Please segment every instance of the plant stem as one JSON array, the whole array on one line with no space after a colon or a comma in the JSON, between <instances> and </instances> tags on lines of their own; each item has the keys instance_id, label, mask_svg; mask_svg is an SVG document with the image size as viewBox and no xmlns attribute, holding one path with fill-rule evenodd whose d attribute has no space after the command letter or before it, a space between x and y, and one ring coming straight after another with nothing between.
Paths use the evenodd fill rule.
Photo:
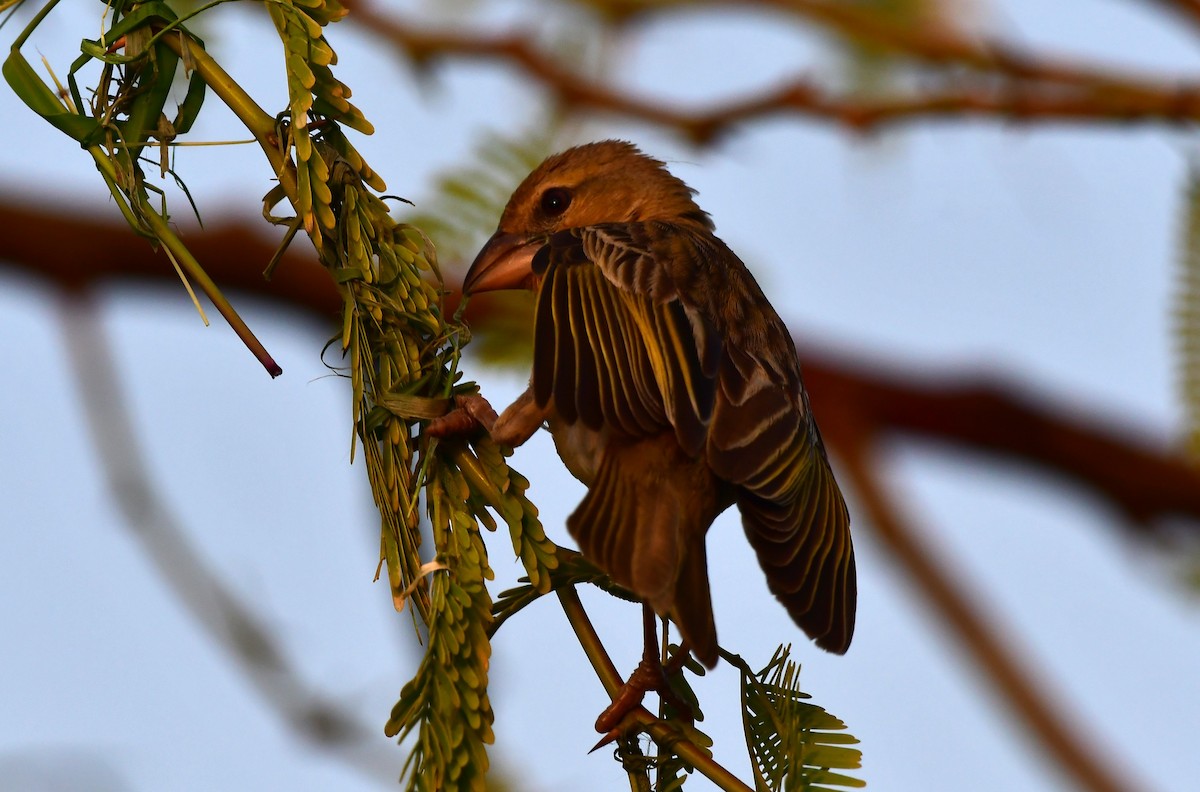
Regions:
<instances>
[{"instance_id":1,"label":"plant stem","mask_svg":"<svg viewBox=\"0 0 1200 792\"><path fill-rule=\"evenodd\" d=\"M751 788L718 763L704 749L681 737L670 725L656 717L640 705L628 716L661 747L674 752L702 773L721 789L727 792L754 792ZM625 683L603 645L580 601L574 586L564 586L556 592L565 613L583 649L609 696L615 698Z\"/></svg>"},{"instance_id":2,"label":"plant stem","mask_svg":"<svg viewBox=\"0 0 1200 792\"><path fill-rule=\"evenodd\" d=\"M247 128L262 142L265 136L274 132L275 119L259 106L254 100L206 51L195 39L187 39L186 52L183 46L184 33L180 33L179 37L171 36L165 37L165 43L182 58L189 59L192 66L199 73L206 83L233 111ZM279 156L279 151L272 146L272 152Z\"/></svg>"},{"instance_id":3,"label":"plant stem","mask_svg":"<svg viewBox=\"0 0 1200 792\"><path fill-rule=\"evenodd\" d=\"M233 330L273 378L283 373L281 368L250 329L183 243L171 229L165 219L151 208L143 205L141 213L158 239L168 248L175 259L198 285L229 324Z\"/></svg>"},{"instance_id":4,"label":"plant stem","mask_svg":"<svg viewBox=\"0 0 1200 792\"><path fill-rule=\"evenodd\" d=\"M297 187L295 171L277 135L275 118L262 109L246 91L193 39L186 39L186 52L184 34L180 32L179 36L167 35L163 42L194 68L218 97L228 106L251 133L262 148L289 199L294 203L297 195Z\"/></svg>"}]
</instances>

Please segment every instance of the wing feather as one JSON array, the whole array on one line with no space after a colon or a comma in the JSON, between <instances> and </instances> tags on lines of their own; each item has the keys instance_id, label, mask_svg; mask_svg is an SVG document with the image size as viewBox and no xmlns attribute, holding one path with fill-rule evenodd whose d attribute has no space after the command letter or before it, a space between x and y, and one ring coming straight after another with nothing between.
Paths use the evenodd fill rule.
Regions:
<instances>
[{"instance_id":1,"label":"wing feather","mask_svg":"<svg viewBox=\"0 0 1200 792\"><path fill-rule=\"evenodd\" d=\"M580 268L570 268L565 273L567 285L566 290L570 329L569 344L562 344L564 349L569 348L573 354L570 364L564 364L564 368L573 366L574 372L573 389L574 401L579 420L590 429L597 430L603 426L604 418L602 403L605 393L611 391L611 382L602 383L596 353L592 340L595 336L595 318L590 309L592 290L581 284Z\"/></svg>"},{"instance_id":2,"label":"wing feather","mask_svg":"<svg viewBox=\"0 0 1200 792\"><path fill-rule=\"evenodd\" d=\"M557 287L555 279L545 278L537 296L534 324L534 356L531 383L536 403L544 407L550 402L554 389L554 375L556 363L557 331L553 309L555 292Z\"/></svg>"},{"instance_id":3,"label":"wing feather","mask_svg":"<svg viewBox=\"0 0 1200 792\"><path fill-rule=\"evenodd\" d=\"M534 260L541 283L535 321L534 396L543 407L552 400L559 417L567 423L614 431L628 443L672 430L687 459L702 459L718 480L734 486L745 529L773 592L794 619L822 648L844 653L853 633L857 581L847 512L803 393L795 350L785 328L744 266L715 236L658 223L629 223L570 229L554 234ZM616 496L632 485L611 469L589 488L588 509L570 523L582 547L617 579L631 581L636 567L625 551L641 508Z\"/></svg>"},{"instance_id":4,"label":"wing feather","mask_svg":"<svg viewBox=\"0 0 1200 792\"><path fill-rule=\"evenodd\" d=\"M539 259L542 280L535 317L534 396L542 406L553 400L559 416L570 425L578 421L592 429L610 425L630 437L645 437L673 426L682 447L693 457L703 453L708 425L716 399L716 380L711 359L714 333L698 339L689 316L677 296L658 304L644 293L627 291L623 284L652 286L663 294L661 278L636 250L621 246L627 241L619 234L594 232L590 229L575 229L552 236L546 260ZM613 281L606 266L620 270L625 277Z\"/></svg>"}]
</instances>

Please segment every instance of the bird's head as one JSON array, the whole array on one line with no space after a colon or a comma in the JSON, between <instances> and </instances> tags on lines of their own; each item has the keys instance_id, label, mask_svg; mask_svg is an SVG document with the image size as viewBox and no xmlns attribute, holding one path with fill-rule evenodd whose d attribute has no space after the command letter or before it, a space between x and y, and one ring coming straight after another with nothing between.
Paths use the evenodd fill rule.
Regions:
<instances>
[{"instance_id":1,"label":"bird's head","mask_svg":"<svg viewBox=\"0 0 1200 792\"><path fill-rule=\"evenodd\" d=\"M477 256L464 281L464 293L517 288L533 288L537 281L532 269L533 256L553 234L561 230L610 223L644 222L656 220L680 223L697 223L711 230L711 221L693 200L694 191L668 171L662 162L642 154L636 146L626 141L609 140L575 147L546 159L516 189L503 212L498 229Z\"/></svg>"}]
</instances>

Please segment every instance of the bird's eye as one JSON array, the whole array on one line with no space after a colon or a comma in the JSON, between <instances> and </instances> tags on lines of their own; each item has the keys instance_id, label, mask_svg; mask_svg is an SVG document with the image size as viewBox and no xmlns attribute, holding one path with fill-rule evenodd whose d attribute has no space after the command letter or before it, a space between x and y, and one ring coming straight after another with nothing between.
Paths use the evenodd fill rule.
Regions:
<instances>
[{"instance_id":1,"label":"bird's eye","mask_svg":"<svg viewBox=\"0 0 1200 792\"><path fill-rule=\"evenodd\" d=\"M544 215L551 217L555 217L560 215L566 211L572 200L572 195L567 189L560 187L553 187L544 192L541 199L541 209Z\"/></svg>"}]
</instances>

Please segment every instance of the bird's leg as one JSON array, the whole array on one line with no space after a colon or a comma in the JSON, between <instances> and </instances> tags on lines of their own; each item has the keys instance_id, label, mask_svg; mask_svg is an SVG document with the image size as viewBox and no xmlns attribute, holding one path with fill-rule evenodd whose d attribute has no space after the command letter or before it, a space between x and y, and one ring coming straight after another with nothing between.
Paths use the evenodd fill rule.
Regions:
<instances>
[{"instance_id":1,"label":"bird's leg","mask_svg":"<svg viewBox=\"0 0 1200 792\"><path fill-rule=\"evenodd\" d=\"M455 407L447 414L431 420L426 430L431 436L442 438L467 434L482 426L498 444L516 448L529 439L546 418L546 410L538 406L531 389L527 389L507 408L498 416L485 397L477 393L455 396Z\"/></svg>"},{"instance_id":2,"label":"bird's leg","mask_svg":"<svg viewBox=\"0 0 1200 792\"><path fill-rule=\"evenodd\" d=\"M478 393L458 395L454 397L455 407L444 415L432 419L425 430L432 437L445 438L468 434L481 427L490 433L498 418L495 411L485 397Z\"/></svg>"},{"instance_id":3,"label":"bird's leg","mask_svg":"<svg viewBox=\"0 0 1200 792\"><path fill-rule=\"evenodd\" d=\"M682 664L681 657L686 659L687 651L686 645L677 657L672 659L670 670L663 665L657 634L657 616L649 604L643 604L644 633L644 651L642 660L629 678L614 698L612 704L601 713L596 722L596 730L607 735L600 746L619 736L621 723L629 713L639 706L647 692L653 691L685 717L690 717L691 708L676 695L669 682L668 674L676 672Z\"/></svg>"}]
</instances>

